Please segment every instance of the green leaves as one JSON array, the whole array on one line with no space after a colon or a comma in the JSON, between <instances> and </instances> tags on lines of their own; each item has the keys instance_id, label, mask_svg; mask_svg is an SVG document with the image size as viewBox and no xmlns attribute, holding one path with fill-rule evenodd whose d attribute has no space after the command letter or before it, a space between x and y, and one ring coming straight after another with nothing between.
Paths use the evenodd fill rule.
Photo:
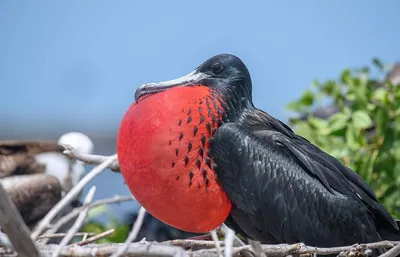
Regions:
<instances>
[{"instance_id":1,"label":"green leaves","mask_svg":"<svg viewBox=\"0 0 400 257\"><path fill-rule=\"evenodd\" d=\"M352 115L352 123L355 128L357 128L361 129L370 127L372 125L372 121L370 117L366 111L357 110L359 111L355 111Z\"/></svg>"},{"instance_id":2,"label":"green leaves","mask_svg":"<svg viewBox=\"0 0 400 257\"><path fill-rule=\"evenodd\" d=\"M298 99L290 104L295 116L302 115L307 116L306 120L293 119L292 127L296 132L335 157L361 175L372 188L383 205L396 217L400 218L400 90L400 86L392 85L382 80L372 79L369 74L382 73L377 76L384 79L387 65L374 58L372 67L365 67L355 70L346 69L339 75L337 80L328 80L324 82L313 81L314 91L306 90ZM338 108L337 112L324 120L310 114L311 110L318 107L317 98L319 102L335 104ZM377 71L372 71L373 67Z\"/></svg>"},{"instance_id":3,"label":"green leaves","mask_svg":"<svg viewBox=\"0 0 400 257\"><path fill-rule=\"evenodd\" d=\"M329 126L328 131L330 132L327 134L331 134L335 132L339 131L343 129L347 126L348 120L348 115L347 115L343 113L337 113L330 117L328 124Z\"/></svg>"}]
</instances>

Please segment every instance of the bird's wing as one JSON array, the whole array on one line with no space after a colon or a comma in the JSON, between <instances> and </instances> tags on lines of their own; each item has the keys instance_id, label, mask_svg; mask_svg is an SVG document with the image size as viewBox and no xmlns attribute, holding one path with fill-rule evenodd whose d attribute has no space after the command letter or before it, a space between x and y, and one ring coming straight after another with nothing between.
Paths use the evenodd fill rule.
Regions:
<instances>
[{"instance_id":1,"label":"bird's wing","mask_svg":"<svg viewBox=\"0 0 400 257\"><path fill-rule=\"evenodd\" d=\"M397 225L392 218L376 199L372 191L359 176L332 157L328 155L305 139L294 134L289 127L261 111L251 113L245 114L237 124L228 123L221 126L214 136L212 145L213 153L217 167L217 175L224 189L235 205L241 212L238 216L247 215L253 222L253 228L260 230L266 229L276 241L283 242L296 241L300 238L308 238L312 241L324 238L331 233L320 228L319 233L312 235L303 228L319 226L322 222L331 222L336 228L329 231L334 232L354 226L363 225L367 230L373 226L366 210L373 212L380 220L384 220L397 230ZM343 218L353 216L353 225L344 223L338 224L333 224L342 214ZM363 231L366 236L377 236L367 234L372 231ZM324 224L325 228L330 225ZM300 224L295 222L301 220Z\"/></svg>"},{"instance_id":2,"label":"bird's wing","mask_svg":"<svg viewBox=\"0 0 400 257\"><path fill-rule=\"evenodd\" d=\"M384 218L392 226L398 231L399 226L386 210L378 201L373 191L367 183L355 172L341 163L337 159L323 151L318 147L313 144L306 139L294 133L288 126L261 110L256 109L252 112L248 112L243 115L243 123L246 124L258 124L252 132L262 140L268 141L278 147L280 151L291 158L307 172L315 177L331 192L335 190L346 196L360 199L368 206L370 210L380 218Z\"/></svg>"},{"instance_id":3,"label":"bird's wing","mask_svg":"<svg viewBox=\"0 0 400 257\"><path fill-rule=\"evenodd\" d=\"M3 177L9 176L13 174L26 174L39 173L44 172L45 167L41 164L36 162L34 158L36 154L47 152L56 152L63 153L64 148L55 142L51 141L17 141L0 141L0 178Z\"/></svg>"}]
</instances>

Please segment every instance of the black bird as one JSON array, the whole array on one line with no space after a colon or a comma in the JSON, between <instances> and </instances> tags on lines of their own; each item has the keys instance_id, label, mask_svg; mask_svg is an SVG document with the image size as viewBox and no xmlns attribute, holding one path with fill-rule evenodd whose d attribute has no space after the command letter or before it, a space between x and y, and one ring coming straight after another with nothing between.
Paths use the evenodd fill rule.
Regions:
<instances>
[{"instance_id":1,"label":"black bird","mask_svg":"<svg viewBox=\"0 0 400 257\"><path fill-rule=\"evenodd\" d=\"M239 233L264 243L293 243L302 242L306 245L324 247L341 246L385 240L400 240L400 232L397 223L379 202L368 184L356 173L304 138L294 133L287 125L254 106L252 99L252 84L249 72L245 65L238 57L228 54L221 54L208 59L191 73L179 79L158 83L145 84L136 91L135 102L125 116L120 127L118 143L118 155L122 173L131 191L142 205L157 218L173 226L192 232L199 232L187 224L200 227L210 208L215 208L208 200L207 188L212 182L220 186L229 198L231 207L225 223ZM177 116L171 106L178 106L186 96L191 102L182 107L182 112L196 120L195 125ZM142 147L140 140L149 141L159 139L156 145L166 153L160 156L146 144ZM201 179L202 167L210 167L205 174L216 174L216 180L206 183ZM203 89L210 93L198 101L187 92L202 92ZM204 149L200 151L201 161L197 161L190 149ZM142 133L138 139L127 140L137 133ZM193 126L207 136L199 137ZM188 216L179 216L178 207ZM164 117L170 117L174 123L168 123ZM142 184L151 177L151 183ZM184 107L190 107L188 115ZM163 134L171 136L164 140ZM221 206L220 215L226 205ZM188 207L191 201L195 207ZM206 210L201 206L211 206ZM202 116L198 122L197 116ZM151 129L156 126L157 131Z\"/></svg>"}]
</instances>

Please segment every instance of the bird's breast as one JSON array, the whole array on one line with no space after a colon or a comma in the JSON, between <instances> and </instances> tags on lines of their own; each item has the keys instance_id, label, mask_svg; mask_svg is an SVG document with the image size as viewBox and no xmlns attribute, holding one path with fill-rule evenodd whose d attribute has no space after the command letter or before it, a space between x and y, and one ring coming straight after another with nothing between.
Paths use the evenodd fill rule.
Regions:
<instances>
[{"instance_id":1,"label":"bird's breast","mask_svg":"<svg viewBox=\"0 0 400 257\"><path fill-rule=\"evenodd\" d=\"M128 186L132 193L142 206L146 208L152 215L166 223L179 229L191 232L207 232L219 226L227 217L231 208L230 201L218 182L213 170L215 166L210 147L210 141L215 131L222 123L224 114L218 99L213 96L207 87L199 86L192 86L188 87L176 87L157 94L148 96L131 105L122 120L118 136L118 157L122 174Z\"/></svg>"}]
</instances>

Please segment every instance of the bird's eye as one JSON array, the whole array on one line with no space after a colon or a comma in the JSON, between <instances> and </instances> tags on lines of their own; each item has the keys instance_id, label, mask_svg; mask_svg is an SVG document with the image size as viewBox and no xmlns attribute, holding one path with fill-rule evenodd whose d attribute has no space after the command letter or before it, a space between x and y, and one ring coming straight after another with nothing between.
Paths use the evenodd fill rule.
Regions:
<instances>
[{"instance_id":1,"label":"bird's eye","mask_svg":"<svg viewBox=\"0 0 400 257\"><path fill-rule=\"evenodd\" d=\"M221 63L217 62L213 64L211 68L212 70L215 74L219 74L224 68L224 67Z\"/></svg>"}]
</instances>

